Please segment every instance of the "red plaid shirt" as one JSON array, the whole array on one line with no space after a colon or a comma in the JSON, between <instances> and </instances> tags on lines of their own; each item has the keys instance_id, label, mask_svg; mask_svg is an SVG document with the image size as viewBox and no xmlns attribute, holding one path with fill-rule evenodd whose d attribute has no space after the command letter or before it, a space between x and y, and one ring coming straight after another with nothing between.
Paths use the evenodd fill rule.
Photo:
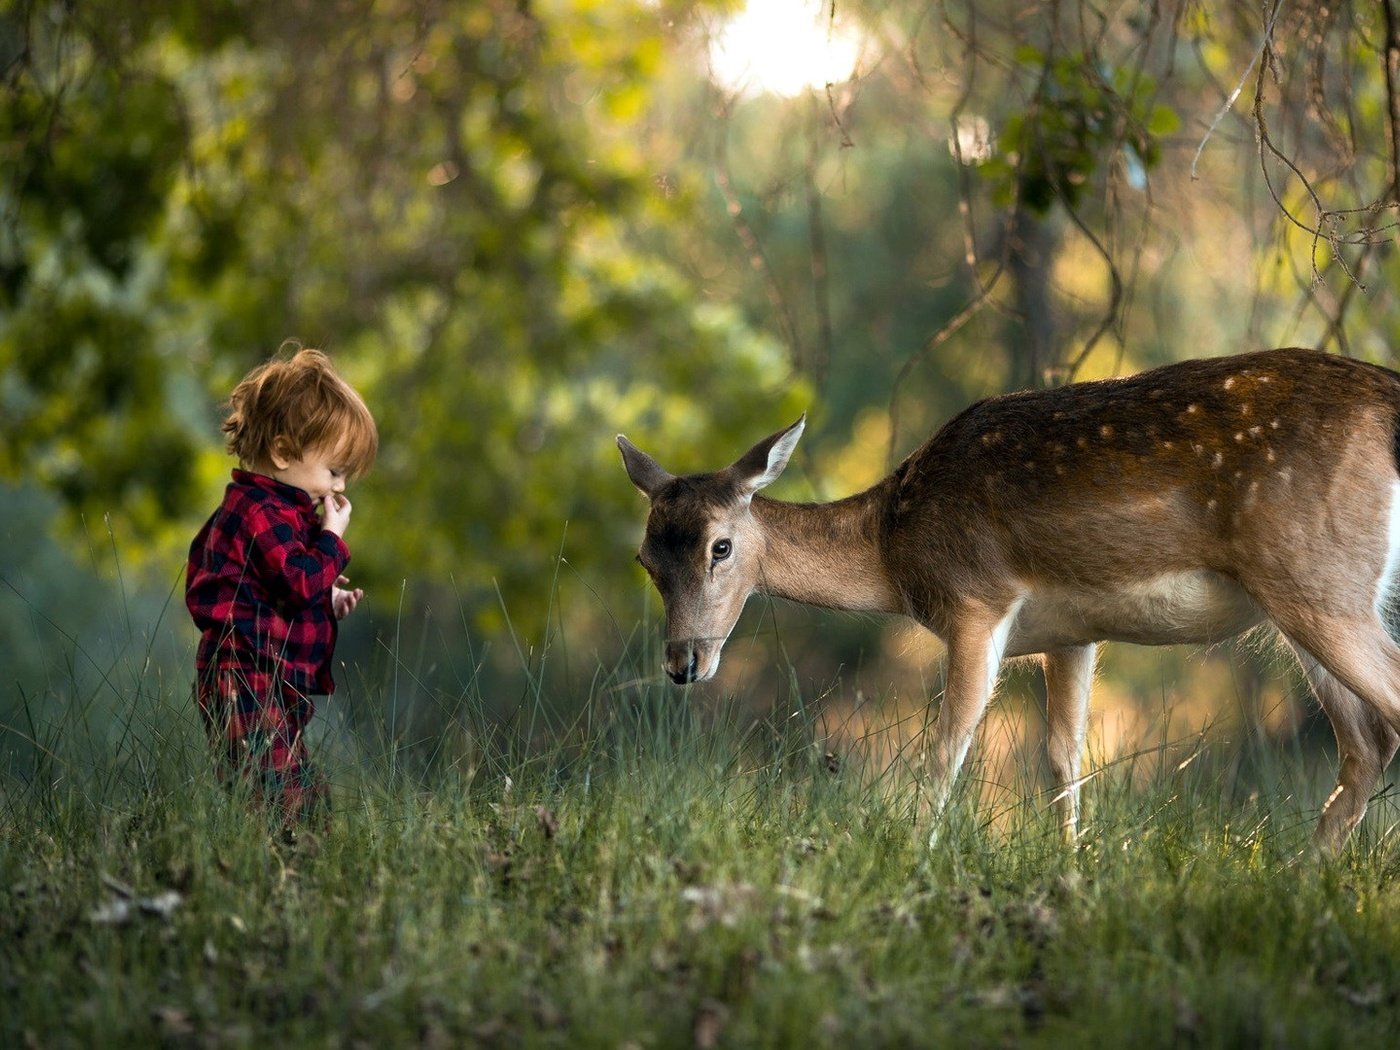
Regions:
<instances>
[{"instance_id":1,"label":"red plaid shirt","mask_svg":"<svg viewBox=\"0 0 1400 1050\"><path fill-rule=\"evenodd\" d=\"M278 677L305 693L329 694L335 690L330 665L338 629L331 602L332 586L351 558L341 537L321 529L314 502L305 491L262 475L235 469L221 504L195 537L188 558L186 604L202 635L196 655L196 668L201 677L229 654L264 669L276 667Z\"/></svg>"}]
</instances>

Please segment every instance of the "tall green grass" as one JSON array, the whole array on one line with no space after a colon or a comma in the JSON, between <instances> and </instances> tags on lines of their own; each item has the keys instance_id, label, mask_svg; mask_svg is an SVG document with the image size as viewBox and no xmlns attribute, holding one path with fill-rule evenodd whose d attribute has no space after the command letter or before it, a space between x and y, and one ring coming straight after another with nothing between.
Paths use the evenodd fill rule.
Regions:
<instances>
[{"instance_id":1,"label":"tall green grass","mask_svg":"<svg viewBox=\"0 0 1400 1050\"><path fill-rule=\"evenodd\" d=\"M1062 847L1045 792L990 809L973 804L989 768L973 762L934 851L926 847L915 761L865 761L881 750L869 739L832 755L818 728L819 704L792 685L777 710L760 718L735 700L665 688L646 645L634 639L623 659L595 667L582 706L551 705L544 669L524 658L515 717L496 718L470 669L421 716L389 703L411 668L354 687L380 707L335 700L322 711L316 750L333 767L336 814L329 831L285 843L246 800L215 786L187 690L119 660L67 703L24 696L0 773L0 1046L254 1045L603 1046L1391 1046L1400 1016L1400 884L1393 801L1383 796L1344 856L1319 860L1307 850L1311 824L1330 784L1329 768L1298 751L1248 742L1251 777L1243 787L1228 743L1155 741L1133 756L1113 756L1085 788L1086 822L1078 850Z\"/></svg>"}]
</instances>

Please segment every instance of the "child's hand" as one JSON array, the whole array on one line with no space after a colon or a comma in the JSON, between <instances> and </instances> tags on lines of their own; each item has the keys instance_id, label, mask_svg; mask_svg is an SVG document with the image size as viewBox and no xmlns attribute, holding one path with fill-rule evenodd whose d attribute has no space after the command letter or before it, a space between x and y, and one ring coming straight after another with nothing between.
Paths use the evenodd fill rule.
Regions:
<instances>
[{"instance_id":1,"label":"child's hand","mask_svg":"<svg viewBox=\"0 0 1400 1050\"><path fill-rule=\"evenodd\" d=\"M342 536L349 524L352 509L350 501L344 494L328 493L324 498L322 504L323 511L321 525L322 529Z\"/></svg>"},{"instance_id":2,"label":"child's hand","mask_svg":"<svg viewBox=\"0 0 1400 1050\"><path fill-rule=\"evenodd\" d=\"M339 576L333 585L331 594L333 611L337 620L343 619L356 608L364 593L361 588L345 589L344 585L348 585L350 581L344 576Z\"/></svg>"}]
</instances>

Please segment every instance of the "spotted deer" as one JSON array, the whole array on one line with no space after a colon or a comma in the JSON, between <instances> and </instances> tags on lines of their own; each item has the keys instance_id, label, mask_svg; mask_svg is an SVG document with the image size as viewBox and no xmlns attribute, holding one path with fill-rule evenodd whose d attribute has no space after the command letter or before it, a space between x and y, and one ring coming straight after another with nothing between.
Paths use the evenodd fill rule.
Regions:
<instances>
[{"instance_id":1,"label":"spotted deer","mask_svg":"<svg viewBox=\"0 0 1400 1050\"><path fill-rule=\"evenodd\" d=\"M666 613L664 669L677 684L710 679L747 598L755 591L824 607L909 616L946 642L946 687L925 754L936 808L944 807L1006 658L1039 656L1046 680L1049 760L1061 826L1069 841L1076 836L1081 759L1097 642L1211 644L1270 623L1296 655L1337 737L1340 769L1314 833L1320 847L1337 849L1362 817L1400 738L1400 373L1312 350L1284 349L1174 364L1127 377L987 398L962 411L873 488L834 502L796 505L758 495L782 473L804 429L805 416L716 472L675 477L621 435L617 439L628 476L651 503L639 559L660 592Z\"/></svg>"}]
</instances>

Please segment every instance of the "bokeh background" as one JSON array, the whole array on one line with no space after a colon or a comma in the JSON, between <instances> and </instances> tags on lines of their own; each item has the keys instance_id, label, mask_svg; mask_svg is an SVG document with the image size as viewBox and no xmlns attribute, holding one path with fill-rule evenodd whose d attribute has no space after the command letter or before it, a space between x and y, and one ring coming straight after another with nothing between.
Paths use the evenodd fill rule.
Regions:
<instances>
[{"instance_id":1,"label":"bokeh background","mask_svg":"<svg viewBox=\"0 0 1400 1050\"><path fill-rule=\"evenodd\" d=\"M1400 318L1395 251L1399 42L1392 2L1137 3L857 0L2 0L0 33L0 762L22 774L54 726L83 722L97 739L124 733L114 697L186 691L195 636L182 606L185 547L220 495L231 465L219 442L220 404L239 377L290 337L327 350L368 399L382 430L380 464L353 489L352 576L368 598L342 631L331 733L385 724L396 747L439 754L469 695L475 726L532 720L525 737L575 725L580 706L625 693L621 664L659 689L659 604L632 558L646 508L622 472L613 438L620 430L676 472L718 468L805 410L808 432L774 496L834 499L872 483L960 407L995 392L1130 372L1172 360L1278 345L1312 345L1392 365ZM815 705L833 742L888 734L890 754L916 735L938 686L938 645L908 623L856 618L752 600L715 684L672 694L675 703L737 702L763 717ZM1265 643L1203 651L1111 648L1102 665L1091 746L1107 757L1153 742L1280 737L1309 748L1328 739L1291 671ZM1014 672L983 736L1005 755L1031 754L1042 727L1035 676Z\"/></svg>"}]
</instances>

